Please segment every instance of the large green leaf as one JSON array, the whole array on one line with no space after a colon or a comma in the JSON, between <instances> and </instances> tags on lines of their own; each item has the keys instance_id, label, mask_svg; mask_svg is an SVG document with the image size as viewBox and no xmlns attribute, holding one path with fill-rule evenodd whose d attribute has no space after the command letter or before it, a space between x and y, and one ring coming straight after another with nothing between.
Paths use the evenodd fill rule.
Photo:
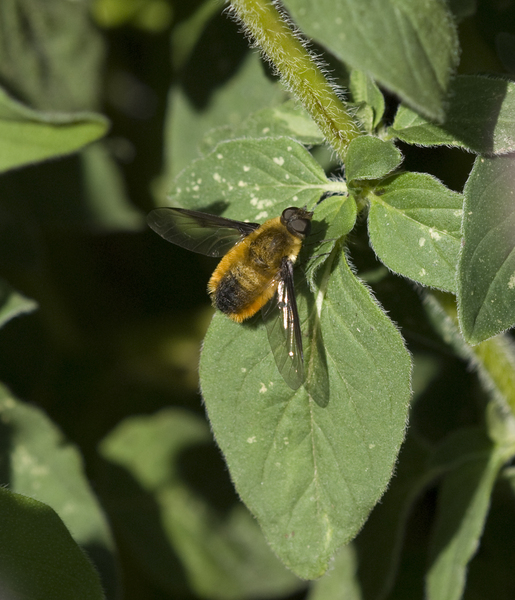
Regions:
<instances>
[{"instance_id":1,"label":"large green leaf","mask_svg":"<svg viewBox=\"0 0 515 600\"><path fill-rule=\"evenodd\" d=\"M111 515L135 555L153 580L175 597L182 597L186 592L181 587L181 571L177 557L185 570L190 584L201 597L224 600L259 597L272 597L288 594L303 584L284 568L269 549L255 521L244 507L231 496L231 502L224 504L221 499L225 490L223 466L214 447L208 425L202 418L181 409L168 409L151 416L135 417L123 421L101 444L101 452L115 467L108 472L110 494L106 498ZM205 496L211 496L211 504Z\"/></svg>"},{"instance_id":2,"label":"large green leaf","mask_svg":"<svg viewBox=\"0 0 515 600\"><path fill-rule=\"evenodd\" d=\"M0 486L0 513L2 517L2 525L0 529L0 596L6 600L71 600L103 600L105 597L96 571L75 542L59 517L50 507L34 499L11 492Z\"/></svg>"},{"instance_id":3,"label":"large green leaf","mask_svg":"<svg viewBox=\"0 0 515 600\"><path fill-rule=\"evenodd\" d=\"M465 196L463 230L464 242L459 262L458 283L458 301L460 322L464 337L470 344L476 344L512 326L515 322L515 226L515 204L513 200L513 174L515 167L514 155L492 158L478 157L464 191Z\"/></svg>"},{"instance_id":4,"label":"large green leaf","mask_svg":"<svg viewBox=\"0 0 515 600\"><path fill-rule=\"evenodd\" d=\"M315 309L318 314L325 353L322 360L327 366L329 394L325 401L315 400L302 388L295 392L288 388L277 371L264 329L257 319L249 324L237 325L221 314L216 314L204 342L200 366L201 386L215 436L226 458L237 491L258 519L271 546L286 565L302 578L317 578L326 571L332 557L340 547L355 536L387 485L403 438L410 392L410 360L397 330L349 268L337 246L318 272L319 288L315 298L309 294L299 296L299 312L303 322Z\"/></svg>"},{"instance_id":5,"label":"large green leaf","mask_svg":"<svg viewBox=\"0 0 515 600\"><path fill-rule=\"evenodd\" d=\"M207 209L211 206L220 209L227 207L226 216L243 220L258 221L277 216L279 206L300 205L313 206L323 193L329 191L346 191L343 182L329 181L321 167L304 147L290 138L241 139L221 143L207 156L194 162L177 177L174 190L170 196L172 202L181 206Z\"/></svg>"},{"instance_id":6,"label":"large green leaf","mask_svg":"<svg viewBox=\"0 0 515 600\"><path fill-rule=\"evenodd\" d=\"M34 498L38 501L20 501L17 506L41 514L44 533L37 534L37 528L31 532L30 527L23 536L19 534L18 544L31 547L39 537L48 537L49 544L56 544L64 555L70 552L70 560L76 554L86 560L75 546L75 542L87 551L102 574L104 587L112 592L114 588L114 577L113 542L101 509L89 486L84 474L81 458L77 450L63 440L63 436L39 409L24 404L12 396L6 388L0 387L0 430L2 442L0 457L0 484L8 486L13 492ZM37 550L40 554L33 567L45 572L48 568L48 574L52 581L60 577L62 556L41 545ZM12 569L16 568L29 579L33 571L30 563L25 563L20 547L19 562L15 560L15 554L10 558ZM73 535L74 543L71 538L62 542L64 526L48 506L56 512ZM8 555L13 551L3 544L0 555ZM46 596L29 596L36 598L71 597L50 594ZM8 517L2 517L2 532L9 521ZM74 580L65 578L63 584L70 585ZM54 528L56 532L50 537L49 531ZM17 536L15 530L8 535ZM38 543L43 544L43 538ZM44 502L47 507L39 503Z\"/></svg>"},{"instance_id":7,"label":"large green leaf","mask_svg":"<svg viewBox=\"0 0 515 600\"><path fill-rule=\"evenodd\" d=\"M99 114L91 113L46 113L30 109L9 97L4 90L0 89L0 172L10 169L72 153L105 135L109 126L108 120Z\"/></svg>"},{"instance_id":8,"label":"large green leaf","mask_svg":"<svg viewBox=\"0 0 515 600\"><path fill-rule=\"evenodd\" d=\"M400 96L406 103L429 117L440 120L444 117L443 103L451 73L457 64L458 48L456 33L452 19L444 3L438 0L427 0L416 2L409 0L320 0L316 2L309 0L287 0L284 4L296 23L305 34L320 43L349 66L366 72L383 85Z\"/></svg>"},{"instance_id":9,"label":"large green leaf","mask_svg":"<svg viewBox=\"0 0 515 600\"><path fill-rule=\"evenodd\" d=\"M455 290L456 267L460 245L460 230L463 200L461 195L450 190L430 175L419 173L405 173L387 178L374 193L370 195L369 228L371 243L380 260L392 270L422 284L450 291Z\"/></svg>"},{"instance_id":10,"label":"large green leaf","mask_svg":"<svg viewBox=\"0 0 515 600\"><path fill-rule=\"evenodd\" d=\"M426 119L409 108L401 105L397 113L393 125L389 130L389 134L409 143L425 146L434 146L443 145L460 147L480 154L504 154L515 150L515 83L506 80L474 75L457 77L451 86L450 96L444 122L440 125Z\"/></svg>"}]
</instances>

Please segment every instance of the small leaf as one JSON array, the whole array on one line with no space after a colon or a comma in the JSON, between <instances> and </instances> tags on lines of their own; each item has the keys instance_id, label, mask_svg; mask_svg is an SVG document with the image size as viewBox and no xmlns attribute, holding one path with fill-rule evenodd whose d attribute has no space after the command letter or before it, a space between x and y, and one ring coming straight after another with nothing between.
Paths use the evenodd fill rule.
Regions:
<instances>
[{"instance_id":1,"label":"small leaf","mask_svg":"<svg viewBox=\"0 0 515 600\"><path fill-rule=\"evenodd\" d=\"M513 234L515 223L515 205L513 201L513 171L515 167L515 160L513 155L493 158L478 157L464 190L465 199L463 229L464 243L459 262L458 283L458 302L460 323L465 339L472 344L476 344L514 325L515 321L515 238Z\"/></svg>"},{"instance_id":2,"label":"small leaf","mask_svg":"<svg viewBox=\"0 0 515 600\"><path fill-rule=\"evenodd\" d=\"M284 4L295 22L307 36L316 40L350 67L364 71L416 109L430 117L440 120L444 117L443 102L447 92L449 78L458 61L458 46L456 33L452 18L444 3L434 0L414 3L408 0L343 0L337 3L332 0L287 0Z\"/></svg>"},{"instance_id":3,"label":"small leaf","mask_svg":"<svg viewBox=\"0 0 515 600\"><path fill-rule=\"evenodd\" d=\"M330 252L340 238L348 234L354 227L357 216L357 208L354 199L349 196L332 196L323 200L316 208L312 233L304 245L309 249L313 243L320 245L315 245L316 253L312 256L306 269L307 281L312 292L316 292L317 286L315 280L315 275L320 266L330 257Z\"/></svg>"},{"instance_id":4,"label":"small leaf","mask_svg":"<svg viewBox=\"0 0 515 600\"><path fill-rule=\"evenodd\" d=\"M153 580L175 597L183 597L186 593L181 587L182 571L177 561L178 556L187 574L190 585L201 597L225 600L254 597L273 597L291 593L303 584L283 567L269 549L257 524L245 508L229 492L229 502L225 500L224 467L214 446L207 422L198 416L180 409L167 409L153 415L125 419L102 443L101 452L114 466L107 473L111 493L107 496L111 514L135 555ZM121 492L124 498L123 503L119 502Z\"/></svg>"},{"instance_id":5,"label":"small leaf","mask_svg":"<svg viewBox=\"0 0 515 600\"><path fill-rule=\"evenodd\" d=\"M0 278L0 328L13 318L22 314L31 312L37 309L38 305L34 300L27 298L18 292L15 291L6 281Z\"/></svg>"},{"instance_id":6,"label":"small leaf","mask_svg":"<svg viewBox=\"0 0 515 600\"><path fill-rule=\"evenodd\" d=\"M2 517L2 526L0 530L0 592L4 599L57 600L101 600L105 598L99 578L94 568L75 542L59 517L50 507L34 499L11 492L0 486L0 513Z\"/></svg>"},{"instance_id":7,"label":"small leaf","mask_svg":"<svg viewBox=\"0 0 515 600\"><path fill-rule=\"evenodd\" d=\"M431 553L431 565L427 577L427 599L432 600L459 600L462 596L465 586L467 565L477 550L488 512L493 486L505 458L491 446L480 431L459 431L451 438L447 440L439 451L440 458L445 457L447 464L455 463L444 477L438 500L438 515L433 535Z\"/></svg>"},{"instance_id":8,"label":"small leaf","mask_svg":"<svg viewBox=\"0 0 515 600\"><path fill-rule=\"evenodd\" d=\"M473 152L483 154L503 154L515 151L515 83L502 79L474 75L457 77L450 87L449 103L444 122L440 125L427 120L402 104L398 111L393 125L388 133L408 143L425 146L434 146L443 145L460 147Z\"/></svg>"},{"instance_id":9,"label":"small leaf","mask_svg":"<svg viewBox=\"0 0 515 600\"><path fill-rule=\"evenodd\" d=\"M395 175L382 182L380 189L370 196L369 231L372 245L380 260L392 270L424 285L432 286L445 290L453 291L455 287L456 266L460 244L460 229L463 199L461 195L450 190L430 175L418 173L404 173L399 175Z\"/></svg>"},{"instance_id":10,"label":"small leaf","mask_svg":"<svg viewBox=\"0 0 515 600\"><path fill-rule=\"evenodd\" d=\"M46 113L35 111L8 97L6 93L0 89L0 173L7 170L71 153L104 136L108 129L109 124L106 118L94 113L77 113L73 114L55 113Z\"/></svg>"},{"instance_id":11,"label":"small leaf","mask_svg":"<svg viewBox=\"0 0 515 600\"><path fill-rule=\"evenodd\" d=\"M355 103L364 103L373 109L373 117L367 130L371 132L380 124L385 110L385 103L383 94L370 76L362 71L352 69L350 75L349 87L352 94L352 98Z\"/></svg>"},{"instance_id":12,"label":"small leaf","mask_svg":"<svg viewBox=\"0 0 515 600\"><path fill-rule=\"evenodd\" d=\"M320 271L323 284L316 299L327 363L330 395L325 403L315 402L302 387L296 393L288 388L277 371L264 329L258 321L239 326L220 314L216 314L205 338L200 368L202 389L213 431L227 461L236 489L257 518L272 548L286 565L302 578L316 578L324 573L337 550L355 536L387 485L403 437L409 398L410 361L398 331L351 271L340 253L336 249ZM315 301L309 294L298 298L302 323Z\"/></svg>"},{"instance_id":13,"label":"small leaf","mask_svg":"<svg viewBox=\"0 0 515 600\"><path fill-rule=\"evenodd\" d=\"M193 162L175 181L176 187L170 198L174 204L190 208L205 208L211 205L228 205L228 210L223 214L228 217L259 221L277 216L279 206L305 205L313 206L324 192L346 189L342 183L329 181L322 169L305 148L290 138L289 137L233 140L219 144L216 149L204 158Z\"/></svg>"},{"instance_id":14,"label":"small leaf","mask_svg":"<svg viewBox=\"0 0 515 600\"><path fill-rule=\"evenodd\" d=\"M372 136L359 136L350 142L345 164L345 171L347 183L357 179L378 179L383 177L398 167L402 161L402 155L392 142L388 142Z\"/></svg>"}]
</instances>

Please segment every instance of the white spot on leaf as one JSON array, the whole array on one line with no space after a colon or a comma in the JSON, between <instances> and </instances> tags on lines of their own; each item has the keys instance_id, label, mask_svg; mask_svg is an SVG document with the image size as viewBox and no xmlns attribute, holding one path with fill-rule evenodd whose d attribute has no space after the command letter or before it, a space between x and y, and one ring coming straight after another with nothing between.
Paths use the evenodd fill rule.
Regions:
<instances>
[{"instance_id":1,"label":"white spot on leaf","mask_svg":"<svg viewBox=\"0 0 515 600\"><path fill-rule=\"evenodd\" d=\"M282 166L283 166L284 162L284 158L282 157L274 157L273 160L277 165Z\"/></svg>"}]
</instances>

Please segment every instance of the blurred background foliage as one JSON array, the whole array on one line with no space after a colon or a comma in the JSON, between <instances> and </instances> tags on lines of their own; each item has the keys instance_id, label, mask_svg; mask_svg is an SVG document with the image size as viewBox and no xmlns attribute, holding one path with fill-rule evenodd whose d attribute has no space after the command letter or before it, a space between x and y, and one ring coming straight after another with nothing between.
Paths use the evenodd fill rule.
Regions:
<instances>
[{"instance_id":1,"label":"blurred background foliage","mask_svg":"<svg viewBox=\"0 0 515 600\"><path fill-rule=\"evenodd\" d=\"M198 352L212 312L204 289L214 263L209 259L166 244L145 226L144 215L152 208L164 204L174 176L196 156L202 138L211 128L238 124L253 111L285 101L286 95L233 22L221 13L221 4L213 0L99 0L75 2L64 0L9 0L0 5L0 84L10 97L35 112L25 117L35 122L85 123L102 128L102 114L111 122L108 135L77 152L70 146L35 157L11 165L12 147L0 147L0 198L0 275L13 288L38 304L38 309L9 321L0 334L0 380L20 399L46 412L33 414L38 432L47 427L55 449L65 443L52 429L55 425L80 452L87 477L108 515L117 544L110 544L108 532L90 552L109 598L122 597L131 600L177 598L305 597L305 584L286 571L271 554L247 511L240 505L205 420L197 379ZM485 398L477 380L463 361L451 355L431 330L417 293L409 283L386 273L375 260L361 225L351 236L351 258L403 332L416 361L415 390L419 394L411 423L428 440L440 439L457 425L477 424ZM510 54L504 43L505 66L498 60L499 31L515 34L515 3L481 0L459 24L462 49L461 72L507 72ZM459 150L403 147L406 169L433 173L455 191L461 191L474 158ZM410 519L417 523L407 541L409 551L401 564L401 582L413 582L424 559L415 550L427 534L424 521L435 506L430 494L421 501ZM496 498L486 540L495 538L497 508L507 504L504 487ZM339 172L330 153L318 148L317 157L330 172ZM81 468L75 465L63 470L63 479ZM13 484L13 475L5 474L1 483ZM3 110L19 110L6 99ZM406 305L421 307L406 314ZM311 596L323 598L323 587ZM396 100L389 97L391 116ZM102 135L94 132L83 143Z\"/></svg>"}]
</instances>

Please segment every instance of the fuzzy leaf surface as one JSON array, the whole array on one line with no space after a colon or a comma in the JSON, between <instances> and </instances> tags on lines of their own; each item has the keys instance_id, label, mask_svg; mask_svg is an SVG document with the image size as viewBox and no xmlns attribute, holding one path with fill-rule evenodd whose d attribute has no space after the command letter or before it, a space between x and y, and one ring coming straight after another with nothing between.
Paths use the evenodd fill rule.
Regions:
<instances>
[{"instance_id":1,"label":"fuzzy leaf surface","mask_svg":"<svg viewBox=\"0 0 515 600\"><path fill-rule=\"evenodd\" d=\"M384 141L376 137L370 136L359 136L350 142L345 164L345 168L346 178L348 182L358 179L378 179L383 177L398 167L402 160L402 155L392 142Z\"/></svg>"},{"instance_id":2,"label":"fuzzy leaf surface","mask_svg":"<svg viewBox=\"0 0 515 600\"><path fill-rule=\"evenodd\" d=\"M456 267L460 245L460 230L463 199L461 195L450 190L430 175L419 173L403 173L386 179L370 198L371 202L369 214L369 232L372 245L380 260L392 270L422 284L450 291L455 290Z\"/></svg>"},{"instance_id":3,"label":"fuzzy leaf surface","mask_svg":"<svg viewBox=\"0 0 515 600\"><path fill-rule=\"evenodd\" d=\"M241 497L257 518L272 548L285 564L302 578L316 578L324 573L337 550L355 536L387 485L403 438L410 393L410 360L398 332L361 282L354 276L337 246L317 274L318 294L298 294L299 311L304 330L309 314L318 309L327 366L329 395L325 404L315 401L302 387L295 392L288 388L277 371L260 318L243 325L235 324L221 314L216 314L204 342L200 368L201 385L212 428L227 461L232 478Z\"/></svg>"},{"instance_id":4,"label":"fuzzy leaf surface","mask_svg":"<svg viewBox=\"0 0 515 600\"><path fill-rule=\"evenodd\" d=\"M324 192L346 190L341 182L332 182L327 179L323 170L304 147L290 138L280 138L242 139L220 143L207 157L195 161L180 174L175 181L175 187L170 197L173 204L186 207L218 212L227 206L224 216L241 220L260 221L277 216L279 212L277 207L314 205Z\"/></svg>"}]
</instances>

